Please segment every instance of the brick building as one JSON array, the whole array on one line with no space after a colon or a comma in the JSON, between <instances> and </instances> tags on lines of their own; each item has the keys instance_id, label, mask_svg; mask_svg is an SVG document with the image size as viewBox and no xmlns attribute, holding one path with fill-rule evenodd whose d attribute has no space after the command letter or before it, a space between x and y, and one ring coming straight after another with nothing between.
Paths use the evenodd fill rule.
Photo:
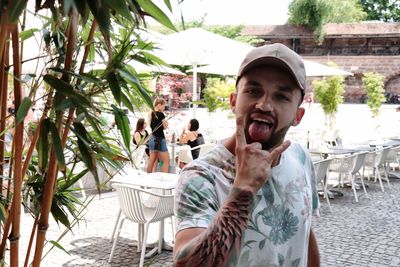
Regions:
<instances>
[{"instance_id":1,"label":"brick building","mask_svg":"<svg viewBox=\"0 0 400 267\"><path fill-rule=\"evenodd\" d=\"M323 43L319 46L313 38L312 32L305 27L292 25L277 25L247 26L243 29L242 34L256 36L268 43L281 42L292 48L306 59L325 64L329 61L335 62L340 68L353 73L355 75L346 78L346 89L345 98L347 102L361 102L364 98L364 92L361 78L364 72L377 72L385 76L385 89L389 102L400 103L400 23L364 22L366 23L348 23L338 24L332 23L325 25L324 30L325 34ZM309 79L309 88L311 88L311 83L312 79Z\"/></svg>"}]
</instances>

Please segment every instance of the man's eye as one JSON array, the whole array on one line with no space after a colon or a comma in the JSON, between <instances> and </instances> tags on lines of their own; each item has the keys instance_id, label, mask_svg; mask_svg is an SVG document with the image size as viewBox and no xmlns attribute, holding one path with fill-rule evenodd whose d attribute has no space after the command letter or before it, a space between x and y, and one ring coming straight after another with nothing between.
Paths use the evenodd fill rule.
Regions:
<instances>
[{"instance_id":1,"label":"man's eye","mask_svg":"<svg viewBox=\"0 0 400 267\"><path fill-rule=\"evenodd\" d=\"M249 88L248 90L247 88L247 93L254 95L255 95L259 94L260 90L256 88Z\"/></svg>"},{"instance_id":2,"label":"man's eye","mask_svg":"<svg viewBox=\"0 0 400 267\"><path fill-rule=\"evenodd\" d=\"M278 96L277 94L277 98L281 100L290 101L291 100L289 96L288 98L288 96L283 94L279 94Z\"/></svg>"}]
</instances>

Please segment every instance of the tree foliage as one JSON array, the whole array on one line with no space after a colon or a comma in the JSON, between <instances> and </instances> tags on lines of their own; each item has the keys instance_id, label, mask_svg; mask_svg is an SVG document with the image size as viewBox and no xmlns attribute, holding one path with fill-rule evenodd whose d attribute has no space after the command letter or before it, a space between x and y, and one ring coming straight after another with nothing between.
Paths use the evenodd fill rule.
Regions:
<instances>
[{"instance_id":1,"label":"tree foliage","mask_svg":"<svg viewBox=\"0 0 400 267\"><path fill-rule=\"evenodd\" d=\"M384 76L378 73L375 73L372 72L368 73L364 73L364 75L362 79L365 91L368 98L367 100L367 104L370 109L373 116L373 117L377 117L379 115L381 106L385 101L386 99L384 93L385 93L384 88Z\"/></svg>"},{"instance_id":2,"label":"tree foliage","mask_svg":"<svg viewBox=\"0 0 400 267\"><path fill-rule=\"evenodd\" d=\"M207 85L204 91L204 103L209 112L213 112L220 108L224 110L229 109L229 99L230 95L235 89L235 84L229 84L225 81L218 78L208 78L207 81Z\"/></svg>"},{"instance_id":3,"label":"tree foliage","mask_svg":"<svg viewBox=\"0 0 400 267\"><path fill-rule=\"evenodd\" d=\"M303 25L308 27L313 31L315 39L320 43L322 42L324 35L323 26L327 23L336 23L355 22L363 20L366 15L361 6L358 0L294 0L289 7L289 23L297 25Z\"/></svg>"},{"instance_id":4,"label":"tree foliage","mask_svg":"<svg viewBox=\"0 0 400 267\"><path fill-rule=\"evenodd\" d=\"M367 14L367 20L376 20L388 22L400 22L400 0L361 0L361 4L364 10Z\"/></svg>"},{"instance_id":5,"label":"tree foliage","mask_svg":"<svg viewBox=\"0 0 400 267\"><path fill-rule=\"evenodd\" d=\"M344 92L344 78L341 76L331 76L331 77L313 81L313 86L316 100L320 103L323 110L326 115L334 115L337 113L339 104L343 103L344 97L343 98Z\"/></svg>"}]
</instances>

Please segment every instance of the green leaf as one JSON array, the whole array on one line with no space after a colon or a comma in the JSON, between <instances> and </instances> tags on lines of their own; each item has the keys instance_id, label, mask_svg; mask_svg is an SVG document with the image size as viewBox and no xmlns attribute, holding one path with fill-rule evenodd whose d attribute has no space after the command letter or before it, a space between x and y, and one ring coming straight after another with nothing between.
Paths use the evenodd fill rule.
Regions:
<instances>
[{"instance_id":1,"label":"green leaf","mask_svg":"<svg viewBox=\"0 0 400 267\"><path fill-rule=\"evenodd\" d=\"M172 6L169 0L164 0L164 2L170 11L172 11Z\"/></svg>"},{"instance_id":2,"label":"green leaf","mask_svg":"<svg viewBox=\"0 0 400 267\"><path fill-rule=\"evenodd\" d=\"M54 245L52 246L54 246L60 249L65 252L69 255L71 255L65 248L61 246L58 242L53 240L49 240L50 243Z\"/></svg>"},{"instance_id":3,"label":"green leaf","mask_svg":"<svg viewBox=\"0 0 400 267\"><path fill-rule=\"evenodd\" d=\"M121 134L126 148L130 151L131 134L130 133L129 121L126 115L122 110L118 109L115 105L110 105L112 106L116 124Z\"/></svg>"},{"instance_id":4,"label":"green leaf","mask_svg":"<svg viewBox=\"0 0 400 267\"><path fill-rule=\"evenodd\" d=\"M23 121L25 117L26 117L32 105L32 102L30 98L29 97L25 97L22 101L19 107L17 112L16 117L17 124Z\"/></svg>"},{"instance_id":5,"label":"green leaf","mask_svg":"<svg viewBox=\"0 0 400 267\"><path fill-rule=\"evenodd\" d=\"M74 1L72 0L63 0L63 11L65 15L67 15L72 7L73 7L74 3Z\"/></svg>"},{"instance_id":6,"label":"green leaf","mask_svg":"<svg viewBox=\"0 0 400 267\"><path fill-rule=\"evenodd\" d=\"M121 95L122 103L132 112L134 112L134 109L132 104L129 98L122 92L121 91Z\"/></svg>"},{"instance_id":7,"label":"green leaf","mask_svg":"<svg viewBox=\"0 0 400 267\"><path fill-rule=\"evenodd\" d=\"M92 83L98 85L96 86L101 86L101 80L94 76L86 73L78 74L74 72L65 70L57 67L53 67L55 68L50 68L51 70L59 72L65 74L63 73L68 74L77 78L88 83Z\"/></svg>"},{"instance_id":8,"label":"green leaf","mask_svg":"<svg viewBox=\"0 0 400 267\"><path fill-rule=\"evenodd\" d=\"M0 201L0 219L2 223L6 223L6 219L8 216L7 210L6 210L4 206Z\"/></svg>"},{"instance_id":9,"label":"green leaf","mask_svg":"<svg viewBox=\"0 0 400 267\"><path fill-rule=\"evenodd\" d=\"M99 1L95 0L87 0L88 6L94 17L99 26L100 30L106 34L108 36L109 36L110 28L110 15L108 6L105 5Z\"/></svg>"},{"instance_id":10,"label":"green leaf","mask_svg":"<svg viewBox=\"0 0 400 267\"><path fill-rule=\"evenodd\" d=\"M65 171L65 160L60 137L55 124L54 122L50 122L49 126L51 134L53 144L58 164L59 167L61 171Z\"/></svg>"},{"instance_id":11,"label":"green leaf","mask_svg":"<svg viewBox=\"0 0 400 267\"><path fill-rule=\"evenodd\" d=\"M69 222L67 214L63 211L61 207L59 207L55 201L54 199L52 204L51 211L53 217L57 223L60 222L66 227L69 229L70 229L70 222Z\"/></svg>"},{"instance_id":12,"label":"green leaf","mask_svg":"<svg viewBox=\"0 0 400 267\"><path fill-rule=\"evenodd\" d=\"M149 14L156 20L165 26L175 31L177 30L166 14L162 12L162 10L151 1L145 0L137 0L137 1L143 10Z\"/></svg>"},{"instance_id":13,"label":"green leaf","mask_svg":"<svg viewBox=\"0 0 400 267\"><path fill-rule=\"evenodd\" d=\"M24 30L26 31L21 31L19 34L20 40L21 42L26 40L32 37L33 35L34 37L34 33L39 31L39 29L35 28L31 28L33 29Z\"/></svg>"},{"instance_id":14,"label":"green leaf","mask_svg":"<svg viewBox=\"0 0 400 267\"><path fill-rule=\"evenodd\" d=\"M117 71L119 72L121 76L137 89L138 92L145 102L149 107L152 107L152 100L150 96L147 92L143 87L137 77L133 75L127 71L119 69Z\"/></svg>"},{"instance_id":15,"label":"green leaf","mask_svg":"<svg viewBox=\"0 0 400 267\"><path fill-rule=\"evenodd\" d=\"M125 0L105 0L105 1L110 7L116 11L116 13L120 14L124 17L129 20L132 20L132 17Z\"/></svg>"},{"instance_id":16,"label":"green leaf","mask_svg":"<svg viewBox=\"0 0 400 267\"><path fill-rule=\"evenodd\" d=\"M70 95L73 90L73 86L68 83L51 75L47 74L45 76L44 74L43 80L52 87L64 95Z\"/></svg>"},{"instance_id":17,"label":"green leaf","mask_svg":"<svg viewBox=\"0 0 400 267\"><path fill-rule=\"evenodd\" d=\"M121 102L121 88L120 88L117 76L113 71L111 71L107 73L106 78L108 82L111 89L111 91L114 97L118 104L122 103Z\"/></svg>"},{"instance_id":18,"label":"green leaf","mask_svg":"<svg viewBox=\"0 0 400 267\"><path fill-rule=\"evenodd\" d=\"M11 8L9 14L9 22L13 23L17 22L18 19L24 9L26 8L27 0L14 0L12 3Z\"/></svg>"},{"instance_id":19,"label":"green leaf","mask_svg":"<svg viewBox=\"0 0 400 267\"><path fill-rule=\"evenodd\" d=\"M49 125L50 119L46 119L44 120L43 120L40 126L40 132L38 141L37 145L38 159L38 165L43 174L44 171L45 172L46 167L47 167L49 151L49 139L48 141Z\"/></svg>"}]
</instances>

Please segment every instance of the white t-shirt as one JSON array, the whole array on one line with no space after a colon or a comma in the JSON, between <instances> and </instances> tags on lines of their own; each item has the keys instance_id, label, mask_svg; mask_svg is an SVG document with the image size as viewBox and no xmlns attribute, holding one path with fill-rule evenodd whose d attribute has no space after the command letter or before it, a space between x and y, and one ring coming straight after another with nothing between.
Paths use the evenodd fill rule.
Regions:
<instances>
[{"instance_id":1,"label":"white t-shirt","mask_svg":"<svg viewBox=\"0 0 400 267\"><path fill-rule=\"evenodd\" d=\"M314 170L310 155L298 144L292 144L282 155L279 164L271 169L271 175L267 182L256 194L249 219L248 226L243 235L239 251L233 252L227 266L307 266L308 245L311 226L311 217L313 210L318 208L319 204L318 196L316 191ZM188 228L197 227L208 227L229 193L235 176L235 157L228 151L224 145L219 144L216 148L185 167L181 174L176 193L175 206L175 212L177 220L177 231Z\"/></svg>"}]
</instances>

